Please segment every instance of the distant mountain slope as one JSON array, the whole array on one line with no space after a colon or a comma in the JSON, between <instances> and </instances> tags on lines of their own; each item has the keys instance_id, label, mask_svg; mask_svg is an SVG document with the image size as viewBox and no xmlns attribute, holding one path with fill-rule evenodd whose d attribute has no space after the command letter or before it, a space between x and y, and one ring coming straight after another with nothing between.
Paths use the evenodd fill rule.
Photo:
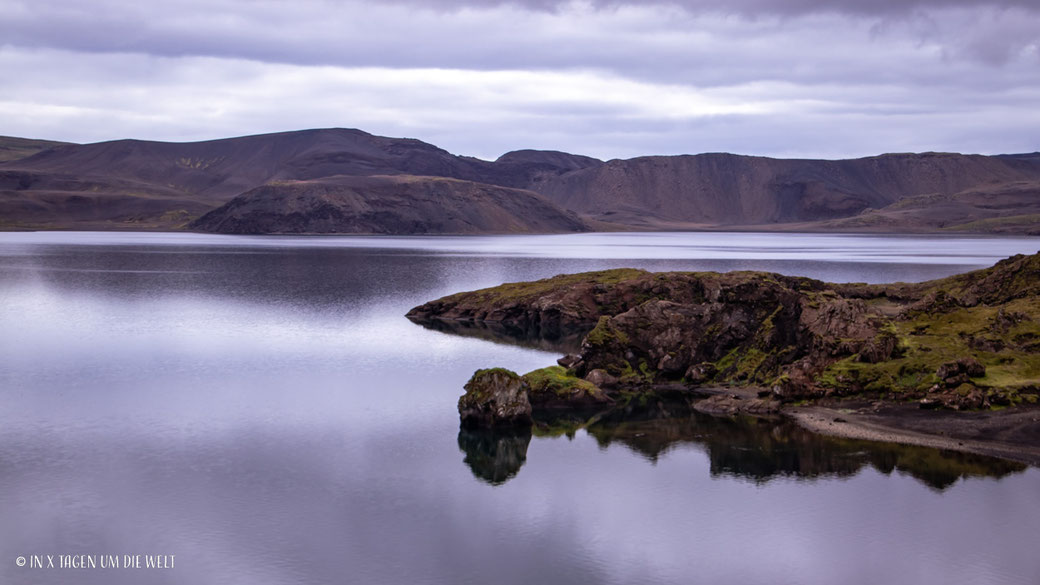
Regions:
<instances>
[{"instance_id":1,"label":"distant mountain slope","mask_svg":"<svg viewBox=\"0 0 1040 585\"><path fill-rule=\"evenodd\" d=\"M854 216L803 225L809 229L843 231L872 231L881 232L926 230L1040 235L1040 181L1017 181L973 188L950 195L930 194L904 198L879 209L870 209Z\"/></svg>"},{"instance_id":2,"label":"distant mountain slope","mask_svg":"<svg viewBox=\"0 0 1040 585\"><path fill-rule=\"evenodd\" d=\"M419 140L375 136L359 130L337 128L308 130L187 143L173 143L127 140L81 145L58 145L24 158L0 163L0 228L176 229L237 196L267 184L353 176L414 176L437 177L537 192L561 208L579 213L600 229L679 229L735 226L774 230L806 225L813 229L914 231L961 228L970 231L1040 232L1039 195L1030 185L1040 182L1040 153L992 156L935 153L886 155L848 160L789 160L715 153L695 155L645 157L607 161L555 151L517 150L490 161L455 155ZM999 194L1000 209L971 192Z\"/></svg>"},{"instance_id":3,"label":"distant mountain slope","mask_svg":"<svg viewBox=\"0 0 1040 585\"><path fill-rule=\"evenodd\" d=\"M270 182L320 179L331 176L408 175L437 176L521 188L539 179L602 162L589 158L555 152L543 157L533 150L494 162L457 156L420 140L382 137L351 129L318 129L188 143L123 140L83 145L65 145L19 160L0 164L0 227L29 227L38 228L83 226L95 229L158 227L174 228L240 194Z\"/></svg>"},{"instance_id":4,"label":"distant mountain slope","mask_svg":"<svg viewBox=\"0 0 1040 585\"><path fill-rule=\"evenodd\" d=\"M467 161L418 140L382 138L356 130L324 129L260 135L200 142L178 143L126 140L71 146L51 150L6 166L38 173L56 173L87 177L105 177L163 186L186 194L223 202L244 191L273 180L318 178L338 174L360 175L397 173L401 172L445 176L469 174Z\"/></svg>"},{"instance_id":5,"label":"distant mountain slope","mask_svg":"<svg viewBox=\"0 0 1040 585\"><path fill-rule=\"evenodd\" d=\"M317 180L277 182L258 187L240 195L192 223L191 227L202 231L245 234L282 233L443 234L570 232L586 230L584 223L574 214L565 212L536 193L449 178L398 175L357 177L342 176Z\"/></svg>"},{"instance_id":6,"label":"distant mountain slope","mask_svg":"<svg viewBox=\"0 0 1040 585\"><path fill-rule=\"evenodd\" d=\"M13 137L0 136L0 162L10 161L25 158L46 149L62 145L68 143L53 141L32 139Z\"/></svg>"},{"instance_id":7,"label":"distant mountain slope","mask_svg":"<svg viewBox=\"0 0 1040 585\"><path fill-rule=\"evenodd\" d=\"M1027 157L993 157L974 155L928 153L922 154L894 154L851 160L789 160L721 154L641 158L611 161L600 166L574 171L530 186L564 207L603 220L651 226L660 221L682 221L712 225L754 225L839 218L855 215L866 209L885 207L907 197L923 195L950 195L972 188L1040 179L1040 160Z\"/></svg>"},{"instance_id":8,"label":"distant mountain slope","mask_svg":"<svg viewBox=\"0 0 1040 585\"><path fill-rule=\"evenodd\" d=\"M8 168L44 173L57 173L82 177L106 177L164 186L192 195L223 201L246 190L275 180L307 180L337 175L365 176L401 174L448 177L514 187L524 187L535 177L553 171L568 171L602 163L593 159L560 153L541 155L535 150L504 155L497 163L453 155L442 149L415 139L379 137L359 130L337 128L308 130L186 143L123 140L58 148L4 166Z\"/></svg>"}]
</instances>

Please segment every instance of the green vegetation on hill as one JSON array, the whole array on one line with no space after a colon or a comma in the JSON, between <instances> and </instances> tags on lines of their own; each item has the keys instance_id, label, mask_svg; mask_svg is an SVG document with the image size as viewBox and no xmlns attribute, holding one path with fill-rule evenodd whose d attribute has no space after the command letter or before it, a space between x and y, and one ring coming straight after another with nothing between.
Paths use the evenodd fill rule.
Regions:
<instances>
[{"instance_id":1,"label":"green vegetation on hill","mask_svg":"<svg viewBox=\"0 0 1040 585\"><path fill-rule=\"evenodd\" d=\"M28 157L43 150L67 144L63 142L0 136L0 162L14 161Z\"/></svg>"}]
</instances>

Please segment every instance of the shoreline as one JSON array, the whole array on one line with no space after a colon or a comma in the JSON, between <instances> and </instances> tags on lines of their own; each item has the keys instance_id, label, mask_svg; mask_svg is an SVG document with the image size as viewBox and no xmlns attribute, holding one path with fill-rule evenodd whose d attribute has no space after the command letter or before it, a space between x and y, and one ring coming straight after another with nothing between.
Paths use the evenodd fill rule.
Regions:
<instances>
[{"instance_id":1,"label":"shoreline","mask_svg":"<svg viewBox=\"0 0 1040 585\"><path fill-rule=\"evenodd\" d=\"M776 404L775 410L762 408L761 394L766 389L758 387L711 387L698 387L694 392L704 398L696 403L707 407L695 408L702 413L723 417L736 415L757 416L781 416L794 422L804 429L821 435L840 438L904 444L996 457L1023 463L1040 468L1040 406L1020 406L998 410L976 411L950 411L922 410L917 403L899 403L850 399L825 401L800 406Z\"/></svg>"},{"instance_id":2,"label":"shoreline","mask_svg":"<svg viewBox=\"0 0 1040 585\"><path fill-rule=\"evenodd\" d=\"M781 414L809 431L833 437L905 444L978 454L1016 461L1040 468L1040 408L1016 408L999 411L947 412L923 411L913 404L848 403L829 405L789 406L782 409Z\"/></svg>"}]
</instances>

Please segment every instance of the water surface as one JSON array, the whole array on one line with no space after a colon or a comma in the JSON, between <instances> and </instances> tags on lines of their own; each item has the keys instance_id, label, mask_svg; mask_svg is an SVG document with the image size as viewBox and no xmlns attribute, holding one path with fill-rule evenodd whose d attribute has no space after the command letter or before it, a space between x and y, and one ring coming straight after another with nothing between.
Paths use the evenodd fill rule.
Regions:
<instances>
[{"instance_id":1,"label":"water surface","mask_svg":"<svg viewBox=\"0 0 1040 585\"><path fill-rule=\"evenodd\" d=\"M1040 570L1034 548L1040 519L1040 473L1037 469L939 451L825 439L776 421L711 419L669 405L575 431L562 420L532 436L461 435L454 403L473 370L495 364L523 372L555 363L552 346L518 346L426 329L402 317L413 306L451 292L575 271L627 266L659 270L769 270L836 281L919 281L986 266L1007 255L1040 250L1036 238L965 238L768 234L600 234L453 238L276 237L50 232L0 235L0 583L635 583L1037 583ZM176 554L174 570L19 569L14 558L35 554Z\"/></svg>"}]
</instances>

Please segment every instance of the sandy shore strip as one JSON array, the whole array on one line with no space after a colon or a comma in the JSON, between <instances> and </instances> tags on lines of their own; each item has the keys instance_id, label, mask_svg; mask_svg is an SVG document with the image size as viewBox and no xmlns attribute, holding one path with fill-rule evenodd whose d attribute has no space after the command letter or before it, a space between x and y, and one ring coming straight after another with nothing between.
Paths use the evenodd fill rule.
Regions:
<instances>
[{"instance_id":1,"label":"sandy shore strip","mask_svg":"<svg viewBox=\"0 0 1040 585\"><path fill-rule=\"evenodd\" d=\"M994 456L1021 462L1040 467L1040 408L1018 408L999 411L969 412L942 412L922 410L913 405L876 405L840 405L785 407L783 413L808 430L822 434L845 438L901 443Z\"/></svg>"}]
</instances>

